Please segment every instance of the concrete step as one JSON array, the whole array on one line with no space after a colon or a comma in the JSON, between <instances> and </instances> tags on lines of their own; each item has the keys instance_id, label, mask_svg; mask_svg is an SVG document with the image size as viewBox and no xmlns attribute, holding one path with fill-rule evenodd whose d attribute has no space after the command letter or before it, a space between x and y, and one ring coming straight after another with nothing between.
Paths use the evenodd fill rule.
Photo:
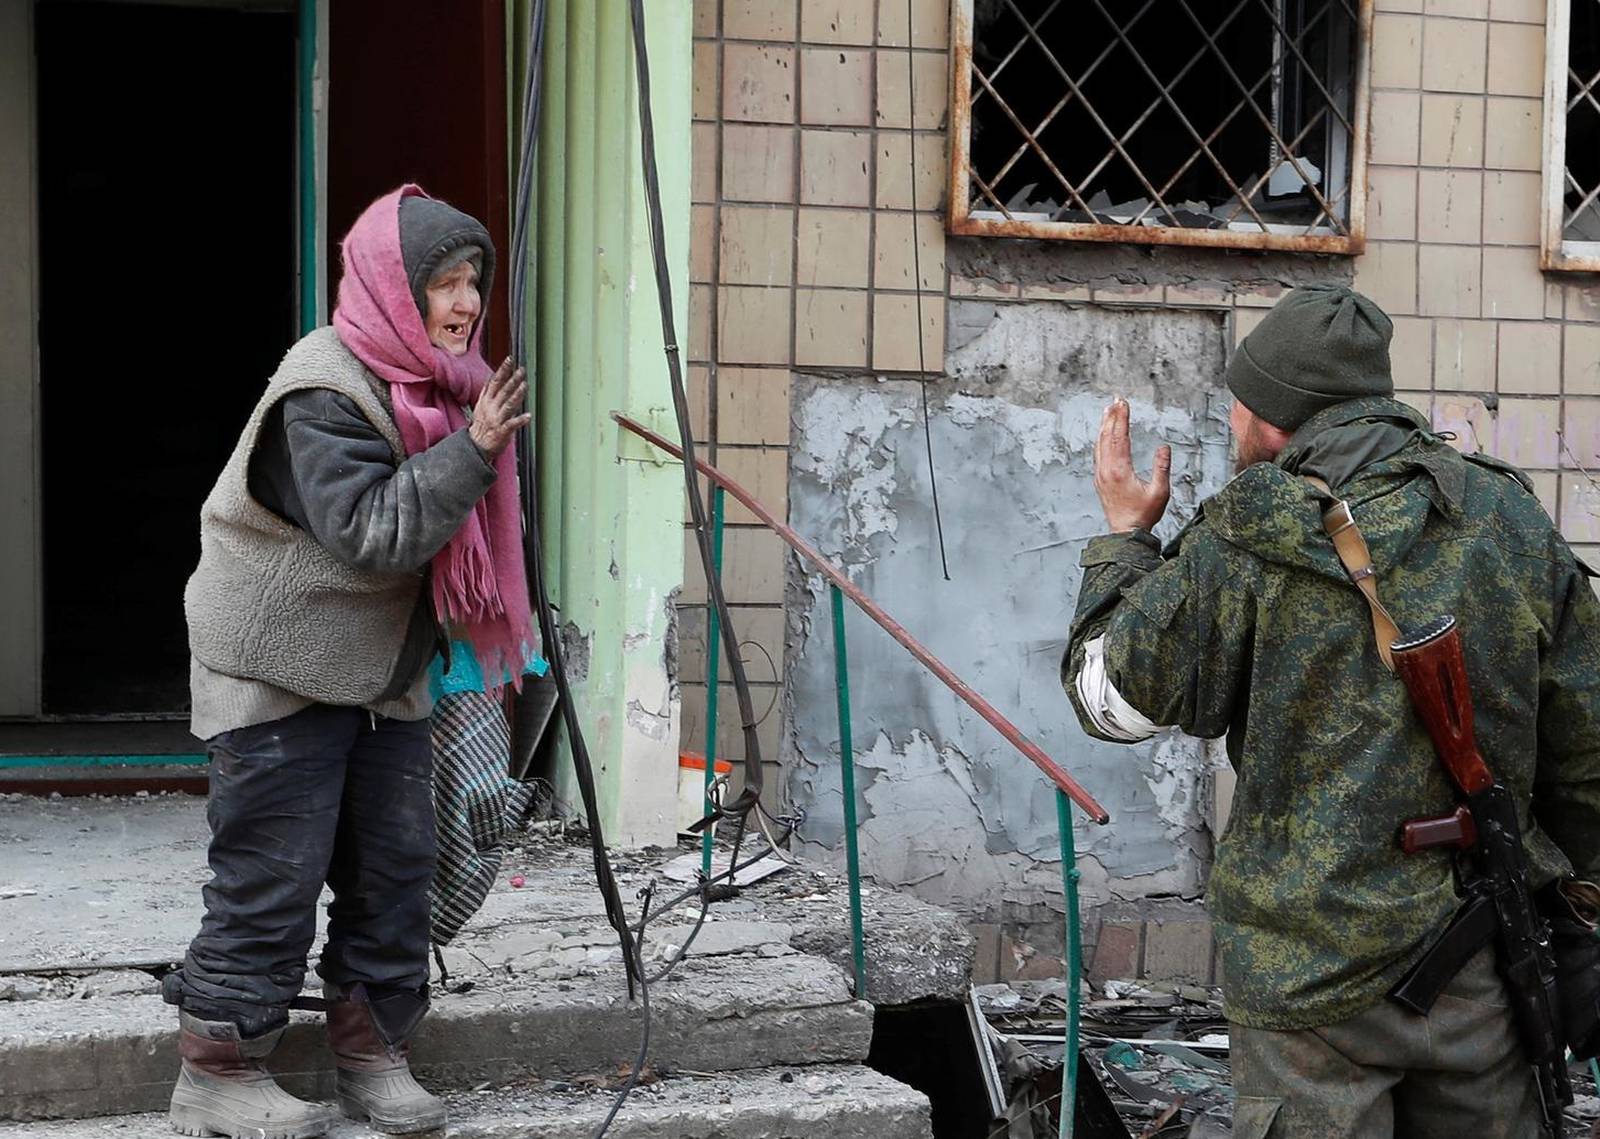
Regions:
<instances>
[{"instance_id":1,"label":"concrete step","mask_svg":"<svg viewBox=\"0 0 1600 1139\"><path fill-rule=\"evenodd\" d=\"M852 999L842 971L826 960L790 951L778 956L743 955L692 957L652 991L651 1067L715 1073L776 1066L859 1062L866 1057L871 1039L872 1005ZM618 968L554 981L502 976L484 977L466 994L439 993L414 1045L413 1062L420 1076L440 1090L502 1084L532 1076L547 1079L613 1073L634 1058L640 1037L641 1009L627 999ZM176 1071L176 1013L153 995L97 999L48 999L0 1002L0 1120L70 1119L151 1111L165 1106ZM328 1095L332 1086L332 1066L318 1014L297 1013L270 1065L286 1088L302 1096Z\"/></svg>"},{"instance_id":2,"label":"concrete step","mask_svg":"<svg viewBox=\"0 0 1600 1139\"><path fill-rule=\"evenodd\" d=\"M32 800L0 793L0 886L14 887L0 901L0 1120L21 1121L122 1115L165 1107L176 1070L176 1011L159 1001L157 977L179 963L201 917L201 885L207 880L205 802L182 795L130 799ZM471 992L435 992L435 1007L416 1042L415 1065L440 1090L496 1086L524 1078L613 1077L637 1052L641 1014L626 1000L620 949L605 920L587 843L544 824L517 836L493 892L444 955L450 974ZM770 876L713 905L686 962L653 992L651 1066L658 1071L728 1072L776 1066L854 1063L867 1056L873 1006L852 999L849 894L841 875L800 864ZM866 888L868 998L878 1006L956 999L965 994L974 947L960 920L906 895ZM645 944L646 968L658 969L686 942L699 914L695 900L663 914L659 907L684 887L676 850L616 851L612 855L624 900L654 883L657 908ZM325 1095L331 1087L331 1064L317 1017L298 1013L271 1065L296 1094Z\"/></svg>"},{"instance_id":3,"label":"concrete step","mask_svg":"<svg viewBox=\"0 0 1600 1139\"><path fill-rule=\"evenodd\" d=\"M789 1070L775 1068L707 1078L676 1076L634 1091L608 1132L609 1139L930 1139L929 1101L909 1087L862 1067L825 1065ZM590 1134L609 1108L612 1092L545 1085L529 1089L448 1095L452 1122L442 1134L447 1139L572 1139ZM164 1112L97 1119L0 1125L0 1139L165 1139L171 1135ZM365 1124L344 1122L331 1133L330 1139L366 1139L373 1134Z\"/></svg>"},{"instance_id":4,"label":"concrete step","mask_svg":"<svg viewBox=\"0 0 1600 1139\"><path fill-rule=\"evenodd\" d=\"M0 999L6 974L44 974L96 969L165 968L181 960L203 914L201 888L208 879L206 800L187 795L47 800L10 795L0 786L0 884L21 890L0 902ZM556 980L588 968L621 969L614 936L607 927L587 843L545 831L518 835L487 902L445 953L451 974L473 982L504 970ZM769 953L791 950L831 960L848 975L852 967L849 895L842 875L805 864L743 889L740 898L717 904L694 952ZM959 918L906 895L870 886L863 890L869 998L878 1005L964 999L973 961L973 941ZM637 890L657 881L657 906L684 883L661 878L662 869L679 851L618 851L612 853L622 896L635 914ZM650 945L679 941L696 916L692 901L651 925ZM746 935L716 950L716 924L744 922ZM717 870L725 869L728 851L719 849ZM319 927L327 921L319 905Z\"/></svg>"}]
</instances>

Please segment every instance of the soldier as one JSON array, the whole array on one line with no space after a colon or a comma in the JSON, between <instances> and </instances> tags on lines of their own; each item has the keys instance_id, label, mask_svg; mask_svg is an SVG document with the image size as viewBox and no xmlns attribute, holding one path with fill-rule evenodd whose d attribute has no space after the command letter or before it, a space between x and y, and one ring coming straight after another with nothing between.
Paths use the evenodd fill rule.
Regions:
<instances>
[{"instance_id":1,"label":"soldier","mask_svg":"<svg viewBox=\"0 0 1600 1139\"><path fill-rule=\"evenodd\" d=\"M1131 463L1128 404L1118 399L1105 412L1095 453L1095 485L1111 532L1091 540L1061 676L1083 729L1102 740L1137 743L1170 724L1195 737L1225 737L1238 785L1208 884L1208 909L1216 927L1237 1094L1235 1137L1539 1137L1542 1112L1490 947L1475 954L1424 1017L1385 996L1437 940L1458 906L1449 856L1441 850L1405 855L1395 839L1402 820L1451 812L1457 801L1402 685L1384 666L1368 611L1320 521L1327 499L1305 476L1321 479L1351 504L1378 573L1378 593L1402 630L1453 613L1461 626L1481 753L1517 801L1532 888L1600 874L1600 610L1586 568L1557 532L1522 472L1485 455L1462 455L1416 411L1394 399L1389 357L1392 322L1371 300L1345 287L1304 287L1287 294L1240 346L1227 368L1238 473L1164 549L1151 534L1169 502L1170 447L1159 448L1150 480L1140 480Z\"/></svg>"}]
</instances>

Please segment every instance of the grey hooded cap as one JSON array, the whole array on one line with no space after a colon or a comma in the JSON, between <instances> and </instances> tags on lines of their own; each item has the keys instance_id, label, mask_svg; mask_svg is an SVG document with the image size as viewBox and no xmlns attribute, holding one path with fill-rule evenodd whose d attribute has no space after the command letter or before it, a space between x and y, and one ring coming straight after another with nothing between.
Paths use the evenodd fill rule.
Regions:
<instances>
[{"instance_id":1,"label":"grey hooded cap","mask_svg":"<svg viewBox=\"0 0 1600 1139\"><path fill-rule=\"evenodd\" d=\"M496 260L493 242L486 228L474 218L442 201L420 196L402 198L399 209L399 228L403 263L413 297L425 321L427 314L426 288L437 272L472 254L460 252L470 246L480 254L478 291L483 298L488 297L493 281Z\"/></svg>"}]
</instances>

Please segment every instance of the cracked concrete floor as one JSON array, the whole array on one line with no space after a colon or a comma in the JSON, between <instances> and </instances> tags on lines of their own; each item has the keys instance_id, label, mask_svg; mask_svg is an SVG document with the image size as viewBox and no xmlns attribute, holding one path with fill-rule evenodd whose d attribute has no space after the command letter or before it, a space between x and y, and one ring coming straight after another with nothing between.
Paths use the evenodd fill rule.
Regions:
<instances>
[{"instance_id":1,"label":"cracked concrete floor","mask_svg":"<svg viewBox=\"0 0 1600 1139\"><path fill-rule=\"evenodd\" d=\"M204 799L181 795L128 798L39 798L11 795L0 798L0 975L142 969L159 972L180 960L201 919L207 836ZM445 953L447 968L458 979L520 976L554 981L622 962L614 933L607 927L586 840L536 827L517 839L484 906ZM840 876L811 866L795 866L742 890L739 897L715 904L692 950L696 956L809 954L850 967L848 895ZM870 887L865 890L868 971L877 1004L962 996L970 974L973 943L959 919L907 896ZM658 904L684 887L662 876L663 865L683 852L668 850L612 851L622 896L631 913L638 910L637 891L656 881ZM663 961L682 944L699 911L693 899L651 925L646 957ZM319 906L318 946L326 923L325 907Z\"/></svg>"}]
</instances>

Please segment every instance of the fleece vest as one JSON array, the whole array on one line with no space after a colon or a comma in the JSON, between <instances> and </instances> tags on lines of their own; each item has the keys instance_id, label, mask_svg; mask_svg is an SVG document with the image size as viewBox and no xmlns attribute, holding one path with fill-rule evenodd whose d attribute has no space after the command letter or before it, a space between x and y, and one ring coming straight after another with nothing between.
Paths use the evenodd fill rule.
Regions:
<instances>
[{"instance_id":1,"label":"fleece vest","mask_svg":"<svg viewBox=\"0 0 1600 1139\"><path fill-rule=\"evenodd\" d=\"M184 591L191 654L205 668L232 677L261 681L319 703L361 706L377 700L390 683L423 582L423 573L374 572L355 568L334 558L307 532L262 506L248 492L248 470L268 412L285 396L300 389L327 388L349 398L389 443L398 464L407 456L389 404L387 385L369 373L329 327L311 332L289 350L255 408L227 464L201 508L201 558Z\"/></svg>"}]
</instances>

